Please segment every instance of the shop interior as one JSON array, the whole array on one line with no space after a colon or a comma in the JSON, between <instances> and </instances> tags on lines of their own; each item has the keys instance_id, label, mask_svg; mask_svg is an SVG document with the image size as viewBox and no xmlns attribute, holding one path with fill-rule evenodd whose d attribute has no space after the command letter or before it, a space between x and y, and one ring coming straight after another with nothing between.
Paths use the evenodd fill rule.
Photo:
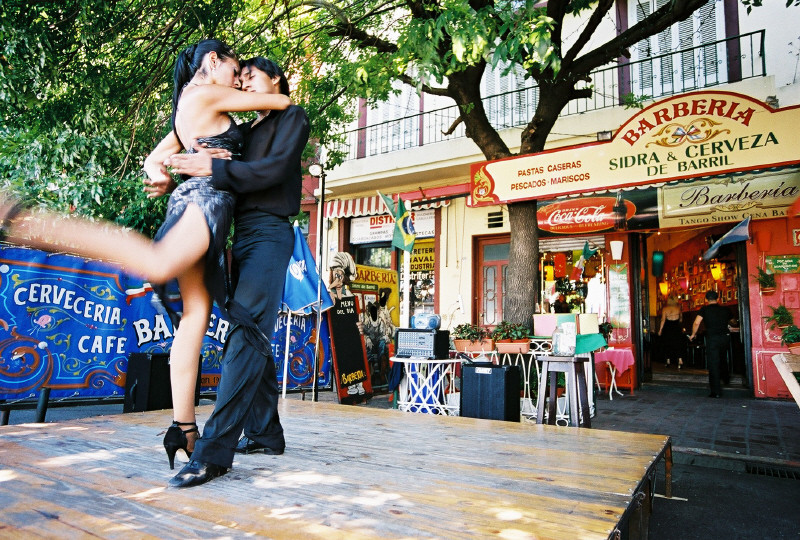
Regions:
<instances>
[{"instance_id":1,"label":"shop interior","mask_svg":"<svg viewBox=\"0 0 800 540\"><path fill-rule=\"evenodd\" d=\"M745 370L744 349L739 333L739 271L734 244L723 246L712 261L703 261L703 255L711 245L731 228L728 224L701 229L654 231L643 234L647 260L641 274L646 294L642 294L642 302L650 307L643 316L645 323L645 367L653 372L678 371L685 374L707 374L702 323L695 341L688 340L697 313L706 302L705 293L712 289L720 295L718 302L730 310L731 343L726 361L730 376L744 375ZM576 249L559 250L555 243L540 252L542 312L565 312L598 313L600 322L606 320L606 274L609 256L608 250L599 248L606 242L602 237L586 239L573 238L571 243L587 244L591 251ZM682 336L671 350L681 350L680 356L667 363L665 337L658 336L662 314L669 301L676 303L681 312L680 321Z\"/></svg>"},{"instance_id":2,"label":"shop interior","mask_svg":"<svg viewBox=\"0 0 800 540\"><path fill-rule=\"evenodd\" d=\"M662 315L670 300L676 302L681 314L681 328L686 339L681 340L680 346L686 355L681 359L684 370L706 372L706 363L702 323L695 341L688 340L696 316L701 307L706 304L706 291L717 291L719 304L728 308L730 315L729 327L731 332L730 345L726 360L728 372L731 376L743 375L745 370L744 349L739 332L740 309L739 286L740 273L736 257L736 246L732 244L722 246L714 258L708 261L702 259L708 248L730 229L730 224L701 229L659 231L651 234L647 240L650 274L648 278L651 348L650 360L653 371L668 369L677 369L679 364L673 358L668 366L665 352L668 348L667 338L658 336Z\"/></svg>"}]
</instances>

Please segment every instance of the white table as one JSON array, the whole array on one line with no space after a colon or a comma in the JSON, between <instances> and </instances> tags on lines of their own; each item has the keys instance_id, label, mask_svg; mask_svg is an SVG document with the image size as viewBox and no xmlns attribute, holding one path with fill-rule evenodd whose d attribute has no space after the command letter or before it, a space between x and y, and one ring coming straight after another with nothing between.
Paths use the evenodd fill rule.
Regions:
<instances>
[{"instance_id":1,"label":"white table","mask_svg":"<svg viewBox=\"0 0 800 540\"><path fill-rule=\"evenodd\" d=\"M404 376L398 388L397 406L401 411L448 415L458 415L460 408L460 385L457 379L458 369L462 361L458 358L435 360L418 357L401 358L393 357L390 361L402 363L404 367Z\"/></svg>"}]
</instances>

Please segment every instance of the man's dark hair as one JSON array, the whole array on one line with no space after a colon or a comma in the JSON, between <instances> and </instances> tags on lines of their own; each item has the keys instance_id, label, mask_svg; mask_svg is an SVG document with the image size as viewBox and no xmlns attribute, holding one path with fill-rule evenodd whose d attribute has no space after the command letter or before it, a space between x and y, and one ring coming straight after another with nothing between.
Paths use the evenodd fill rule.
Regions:
<instances>
[{"instance_id":1,"label":"man's dark hair","mask_svg":"<svg viewBox=\"0 0 800 540\"><path fill-rule=\"evenodd\" d=\"M710 291L709 291L705 294L705 298L708 300L717 300L719 296L717 292L712 290Z\"/></svg>"},{"instance_id":2,"label":"man's dark hair","mask_svg":"<svg viewBox=\"0 0 800 540\"><path fill-rule=\"evenodd\" d=\"M261 56L257 56L246 60L241 63L241 68L255 68L267 74L270 78L278 76L280 78L279 83L279 92L289 97L289 87L287 79L282 69L273 61Z\"/></svg>"}]
</instances>

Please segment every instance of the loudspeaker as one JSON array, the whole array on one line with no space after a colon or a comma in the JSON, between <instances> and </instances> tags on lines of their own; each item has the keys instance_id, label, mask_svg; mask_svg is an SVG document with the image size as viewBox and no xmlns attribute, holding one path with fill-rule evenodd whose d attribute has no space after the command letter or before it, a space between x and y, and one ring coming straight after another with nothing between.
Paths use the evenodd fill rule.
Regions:
<instances>
[{"instance_id":1,"label":"loudspeaker","mask_svg":"<svg viewBox=\"0 0 800 540\"><path fill-rule=\"evenodd\" d=\"M464 417L511 421L520 422L520 386L521 378L519 366L504 365L500 366L490 363L462 364L461 398L460 415Z\"/></svg>"},{"instance_id":2,"label":"loudspeaker","mask_svg":"<svg viewBox=\"0 0 800 540\"><path fill-rule=\"evenodd\" d=\"M123 413L167 409L172 408L172 402L168 353L131 353L128 358L123 409ZM200 381L199 369L195 392L195 405L199 405Z\"/></svg>"}]
</instances>

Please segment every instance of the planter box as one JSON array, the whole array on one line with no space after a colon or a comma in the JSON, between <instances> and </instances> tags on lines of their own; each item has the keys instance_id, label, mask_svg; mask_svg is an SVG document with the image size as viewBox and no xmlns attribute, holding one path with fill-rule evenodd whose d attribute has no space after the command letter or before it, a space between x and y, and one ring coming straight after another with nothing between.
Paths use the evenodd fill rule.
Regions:
<instances>
[{"instance_id":1,"label":"planter box","mask_svg":"<svg viewBox=\"0 0 800 540\"><path fill-rule=\"evenodd\" d=\"M521 353L524 354L529 352L530 348L530 340L524 340L512 341L510 340L495 341L495 347L498 353L505 354L517 354Z\"/></svg>"},{"instance_id":2,"label":"planter box","mask_svg":"<svg viewBox=\"0 0 800 540\"><path fill-rule=\"evenodd\" d=\"M478 341L472 342L470 340L454 339L454 346L457 352L479 353L482 352L490 353L494 348L494 342L490 339L485 339L479 342Z\"/></svg>"}]
</instances>

